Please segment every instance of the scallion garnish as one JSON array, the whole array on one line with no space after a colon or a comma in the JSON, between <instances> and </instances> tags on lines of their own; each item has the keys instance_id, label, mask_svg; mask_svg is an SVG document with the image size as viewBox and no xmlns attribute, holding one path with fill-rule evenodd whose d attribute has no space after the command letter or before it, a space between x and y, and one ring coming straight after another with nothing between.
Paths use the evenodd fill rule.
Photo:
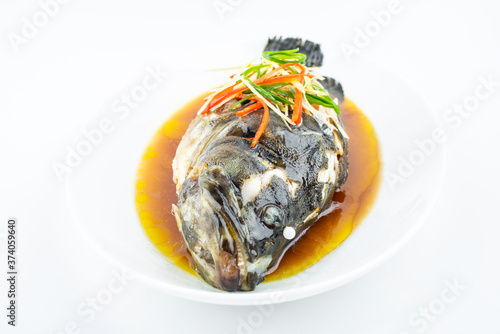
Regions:
<instances>
[{"instance_id":1,"label":"scallion garnish","mask_svg":"<svg viewBox=\"0 0 500 334\"><path fill-rule=\"evenodd\" d=\"M277 103L279 102L267 91L259 85L256 84L250 80L247 76L243 74L242 77L244 78L245 82L252 86L255 90L265 98L266 98L272 102Z\"/></svg>"},{"instance_id":2,"label":"scallion garnish","mask_svg":"<svg viewBox=\"0 0 500 334\"><path fill-rule=\"evenodd\" d=\"M291 50L275 51L268 51L263 53L263 57L268 60L281 65L288 63L303 63L306 59L307 55L298 52L299 48Z\"/></svg>"},{"instance_id":3,"label":"scallion garnish","mask_svg":"<svg viewBox=\"0 0 500 334\"><path fill-rule=\"evenodd\" d=\"M233 110L246 101L254 96L255 95L247 95L247 96L241 99L232 105L229 109L229 110Z\"/></svg>"},{"instance_id":4,"label":"scallion garnish","mask_svg":"<svg viewBox=\"0 0 500 334\"><path fill-rule=\"evenodd\" d=\"M199 112L205 114L211 111L216 111L223 105L229 101L236 100L228 110L233 110L241 106L248 101L256 101L247 104L241 109L236 111L236 115L242 117L257 110L265 109L265 115L255 137L252 141L251 147L255 146L265 129L269 115L270 108L287 123L294 124L300 126L302 119L302 113L305 112L316 117L322 114L321 120L325 120L332 129L336 127L341 135L345 134L335 114L340 114L340 109L320 83L318 78L309 72L307 68L302 64L306 59L306 55L299 53L298 49L281 51L263 52L261 63L253 64L244 69L237 75L232 75L233 82L212 95ZM289 106L293 106L293 114L289 116Z\"/></svg>"}]
</instances>

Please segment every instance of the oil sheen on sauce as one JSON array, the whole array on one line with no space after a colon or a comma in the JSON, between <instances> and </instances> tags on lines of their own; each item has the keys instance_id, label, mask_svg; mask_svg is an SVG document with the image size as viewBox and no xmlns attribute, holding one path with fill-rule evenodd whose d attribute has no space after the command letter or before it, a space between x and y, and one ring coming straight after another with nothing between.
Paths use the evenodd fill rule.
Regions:
<instances>
[{"instance_id":1,"label":"oil sheen on sauce","mask_svg":"<svg viewBox=\"0 0 500 334\"><path fill-rule=\"evenodd\" d=\"M333 200L339 203L338 207L332 212L322 217L307 230L305 234L290 247L283 257L276 270L266 276L266 281L278 280L298 273L317 262L323 257L341 244L369 212L377 194L381 171L381 160L378 143L372 126L368 119L352 101L346 99L341 106L341 117L346 131L350 137L348 145L349 174L346 183L335 193ZM139 168L136 189L136 206L141 224L147 236L160 252L172 262L187 272L195 274L190 265L191 258L171 212L171 205L177 203L177 197L173 180L172 162L178 145L188 126L203 103L204 93L188 103L172 115L155 134L145 152Z\"/></svg>"}]
</instances>

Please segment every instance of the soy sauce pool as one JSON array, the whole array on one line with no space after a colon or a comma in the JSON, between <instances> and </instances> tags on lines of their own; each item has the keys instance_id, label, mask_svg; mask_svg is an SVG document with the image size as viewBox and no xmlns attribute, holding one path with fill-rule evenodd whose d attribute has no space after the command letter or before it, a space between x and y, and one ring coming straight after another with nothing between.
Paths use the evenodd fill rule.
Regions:
<instances>
[{"instance_id":1,"label":"soy sauce pool","mask_svg":"<svg viewBox=\"0 0 500 334\"><path fill-rule=\"evenodd\" d=\"M353 102L347 99L341 106L341 116L345 129L349 136L349 173L346 183L334 194L333 201L340 203L334 211L322 217L307 230L305 234L290 247L283 257L276 270L266 276L266 281L278 280L298 273L312 265L338 246L359 225L370 210L375 200L380 181L381 167L381 159L378 142L373 128L369 120ZM176 224L175 218L171 213L171 206L177 202L172 166L177 147L190 123L203 103L204 93L188 103L172 115L154 135L144 154L139 168L136 189L136 206L142 227L148 237L158 250L172 262L185 271L195 274L190 265L192 260Z\"/></svg>"}]
</instances>

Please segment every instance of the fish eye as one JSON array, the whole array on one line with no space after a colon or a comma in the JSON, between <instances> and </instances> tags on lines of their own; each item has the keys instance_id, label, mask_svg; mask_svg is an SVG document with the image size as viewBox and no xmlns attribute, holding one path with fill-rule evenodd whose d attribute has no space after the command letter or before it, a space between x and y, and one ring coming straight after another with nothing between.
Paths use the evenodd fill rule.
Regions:
<instances>
[{"instance_id":1,"label":"fish eye","mask_svg":"<svg viewBox=\"0 0 500 334\"><path fill-rule=\"evenodd\" d=\"M260 215L262 223L270 228L273 228L278 225L284 225L284 215L282 210L277 206L272 204L268 204L261 209L261 213Z\"/></svg>"}]
</instances>

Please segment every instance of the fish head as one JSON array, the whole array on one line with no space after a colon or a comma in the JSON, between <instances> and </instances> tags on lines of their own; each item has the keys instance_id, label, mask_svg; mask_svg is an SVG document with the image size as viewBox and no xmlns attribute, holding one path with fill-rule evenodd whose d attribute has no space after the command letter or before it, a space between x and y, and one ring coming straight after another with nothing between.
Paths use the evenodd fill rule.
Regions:
<instances>
[{"instance_id":1,"label":"fish head","mask_svg":"<svg viewBox=\"0 0 500 334\"><path fill-rule=\"evenodd\" d=\"M211 285L222 290L231 291L244 290L253 290L264 278L270 265L277 260L275 255L280 253L288 241L283 234L287 219L282 204L271 197L260 201L253 201L251 205L243 206L243 201L240 190L234 185L225 169L219 166L211 166L206 169L196 178L186 179L179 193L178 205L173 207L173 212L188 249L193 259L193 267L200 276ZM274 183L267 185L265 189L278 186Z\"/></svg>"},{"instance_id":2,"label":"fish head","mask_svg":"<svg viewBox=\"0 0 500 334\"><path fill-rule=\"evenodd\" d=\"M253 287L258 283L245 276L245 260L247 256L245 248L245 242L239 234L241 200L238 195L238 191L229 179L224 168L217 166L211 166L203 171L197 178L186 179L179 193L178 207L174 205L173 210L179 228L193 259L194 268L199 275L212 286L228 291L242 290L242 286L249 286Z\"/></svg>"}]
</instances>

